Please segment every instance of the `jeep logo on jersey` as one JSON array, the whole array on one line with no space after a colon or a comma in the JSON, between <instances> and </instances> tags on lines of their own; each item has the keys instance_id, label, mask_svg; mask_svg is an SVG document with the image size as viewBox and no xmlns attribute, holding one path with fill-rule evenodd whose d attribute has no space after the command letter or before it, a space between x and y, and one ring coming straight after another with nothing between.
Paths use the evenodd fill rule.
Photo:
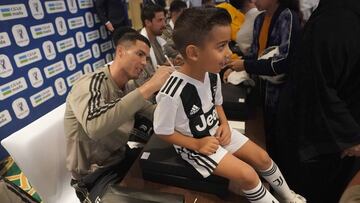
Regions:
<instances>
[{"instance_id":1,"label":"jeep logo on jersey","mask_svg":"<svg viewBox=\"0 0 360 203\"><path fill-rule=\"evenodd\" d=\"M201 132L205 130L209 130L215 126L218 125L218 118L217 113L215 109L216 108L212 108L211 110L204 114L200 115L200 117L197 117L193 120L195 120L195 127L198 132Z\"/></svg>"}]
</instances>

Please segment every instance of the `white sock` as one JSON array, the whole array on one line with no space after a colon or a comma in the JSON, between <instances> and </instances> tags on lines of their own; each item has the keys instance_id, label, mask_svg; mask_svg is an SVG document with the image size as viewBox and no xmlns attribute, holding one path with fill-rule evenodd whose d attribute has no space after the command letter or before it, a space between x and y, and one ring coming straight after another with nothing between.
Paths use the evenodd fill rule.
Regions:
<instances>
[{"instance_id":1,"label":"white sock","mask_svg":"<svg viewBox=\"0 0 360 203\"><path fill-rule=\"evenodd\" d=\"M288 200L293 198L294 196L294 194L290 189L281 172L277 165L272 161L271 165L268 169L263 171L259 171L259 173L271 186L282 198Z\"/></svg>"},{"instance_id":2,"label":"white sock","mask_svg":"<svg viewBox=\"0 0 360 203\"><path fill-rule=\"evenodd\" d=\"M255 188L248 190L243 190L244 193L247 199L252 203L279 203L267 189L262 185L261 181L260 180L258 184Z\"/></svg>"}]
</instances>

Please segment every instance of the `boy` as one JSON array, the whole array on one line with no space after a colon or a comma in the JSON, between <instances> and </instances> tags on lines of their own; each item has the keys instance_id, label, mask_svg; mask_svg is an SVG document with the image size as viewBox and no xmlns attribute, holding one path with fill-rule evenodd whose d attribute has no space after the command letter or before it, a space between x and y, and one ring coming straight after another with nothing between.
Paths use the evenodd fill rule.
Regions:
<instances>
[{"instance_id":1,"label":"boy","mask_svg":"<svg viewBox=\"0 0 360 203\"><path fill-rule=\"evenodd\" d=\"M191 165L205 178L212 174L224 177L237 182L248 200L253 203L275 203L279 202L264 187L254 169L258 171L270 184L281 197L283 202L300 203L307 202L304 198L290 190L280 171L265 151L240 133L230 128L222 107L221 82L217 74L227 62L231 54L228 45L230 40L231 30L230 26L231 18L225 10L216 8L193 8L184 11L176 23L173 35L175 45L184 58L185 63L178 71L174 72L162 88L157 97L158 104L154 116L154 131L164 140L173 144L178 154Z\"/></svg>"}]
</instances>

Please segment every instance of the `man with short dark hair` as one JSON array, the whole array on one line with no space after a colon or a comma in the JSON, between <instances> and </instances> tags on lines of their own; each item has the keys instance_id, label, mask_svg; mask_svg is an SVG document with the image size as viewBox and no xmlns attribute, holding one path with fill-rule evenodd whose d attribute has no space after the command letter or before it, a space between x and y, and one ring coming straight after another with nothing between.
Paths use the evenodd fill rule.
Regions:
<instances>
[{"instance_id":1,"label":"man with short dark hair","mask_svg":"<svg viewBox=\"0 0 360 203\"><path fill-rule=\"evenodd\" d=\"M144 27L141 29L140 34L144 36L144 37L148 39L151 45L150 52L150 58L145 69L142 74L136 82L137 85L141 85L146 81L153 75L156 70L158 65L163 65L166 61L163 51L163 46L167 43L164 39L160 37L165 29L165 10L161 6L157 5L146 5L142 8L141 15L141 19Z\"/></svg>"},{"instance_id":2,"label":"man with short dark hair","mask_svg":"<svg viewBox=\"0 0 360 203\"><path fill-rule=\"evenodd\" d=\"M107 65L103 68L93 73L86 74L76 82L68 96L66 102L66 109L64 123L67 146L67 167L72 174L73 179L70 184L75 188L77 195L82 202L96 202L106 195L106 189L109 184L114 183L122 179L128 169L134 160L127 160L127 154L129 150L126 146L130 133L133 128L135 114L141 114L151 120L154 107L147 99L157 92L164 82L170 76L171 71L166 68L159 68L151 79L138 88L134 89L132 83L132 79L137 79L146 66L146 59L149 54L150 44L148 40L138 33L133 31L124 33L120 28L115 31L114 35L119 35L116 41L115 59L111 65Z\"/></svg>"}]
</instances>

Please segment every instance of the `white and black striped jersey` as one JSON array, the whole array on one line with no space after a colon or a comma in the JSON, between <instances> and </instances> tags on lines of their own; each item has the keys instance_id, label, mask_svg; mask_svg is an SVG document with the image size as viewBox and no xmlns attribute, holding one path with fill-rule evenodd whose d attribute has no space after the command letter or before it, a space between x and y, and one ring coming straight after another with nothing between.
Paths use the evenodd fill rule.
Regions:
<instances>
[{"instance_id":1,"label":"white and black striped jersey","mask_svg":"<svg viewBox=\"0 0 360 203\"><path fill-rule=\"evenodd\" d=\"M163 135L169 135L173 134L175 130L185 135L191 136L196 138L200 138L205 136L214 135L219 124L218 116L214 105L221 105L223 101L221 90L221 83L219 75L216 74L206 73L204 80L204 82L199 81L177 71L175 71L170 77L161 89L156 98L158 104L154 114L154 130L156 134Z\"/></svg>"}]
</instances>

